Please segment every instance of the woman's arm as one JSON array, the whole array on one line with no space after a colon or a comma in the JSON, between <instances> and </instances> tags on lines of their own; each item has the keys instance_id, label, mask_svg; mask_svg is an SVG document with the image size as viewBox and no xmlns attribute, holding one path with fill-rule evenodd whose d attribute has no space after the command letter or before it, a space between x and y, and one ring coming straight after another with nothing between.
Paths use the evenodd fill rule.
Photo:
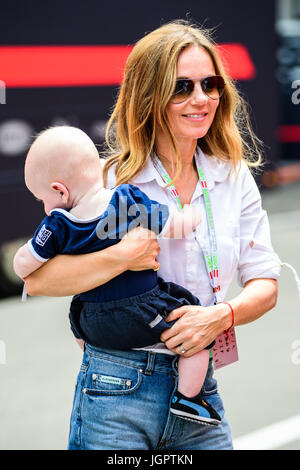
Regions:
<instances>
[{"instance_id":1,"label":"woman's arm","mask_svg":"<svg viewBox=\"0 0 300 470\"><path fill-rule=\"evenodd\" d=\"M26 286L27 293L32 296L40 295L49 296L68 296L78 294L94 288L107 282L118 275L127 270L136 270L155 269L160 266L156 259L159 252L159 246L155 234L138 226L137 228L127 233L125 237L117 244L101 251L82 255L59 255L45 263L42 267L24 279Z\"/></svg>"},{"instance_id":2,"label":"woman's arm","mask_svg":"<svg viewBox=\"0 0 300 470\"><path fill-rule=\"evenodd\" d=\"M194 306L184 306L172 311L167 318L168 321L179 319L171 328L164 331L161 336L161 340L165 343L166 347L175 353L180 354L178 346L182 344L186 352L183 357L189 357L200 351L214 340L222 332L231 326L232 318L231 310L227 304L220 303L216 305L208 307ZM278 290L277 281L273 279L254 279L247 282L239 295L228 301L231 305L234 311L234 325L236 326L248 323L257 319L276 305Z\"/></svg>"}]
</instances>

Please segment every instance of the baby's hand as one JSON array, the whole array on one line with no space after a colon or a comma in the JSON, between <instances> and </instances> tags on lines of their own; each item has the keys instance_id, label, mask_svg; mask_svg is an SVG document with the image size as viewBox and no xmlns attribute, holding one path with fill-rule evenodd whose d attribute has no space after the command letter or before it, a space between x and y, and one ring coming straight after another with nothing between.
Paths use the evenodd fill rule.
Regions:
<instances>
[{"instance_id":1,"label":"baby's hand","mask_svg":"<svg viewBox=\"0 0 300 470\"><path fill-rule=\"evenodd\" d=\"M194 206L189 205L185 205L181 211L175 211L170 226L168 230L164 235L164 237L169 238L179 238L177 239L183 238L194 231L201 221L200 210Z\"/></svg>"},{"instance_id":2,"label":"baby's hand","mask_svg":"<svg viewBox=\"0 0 300 470\"><path fill-rule=\"evenodd\" d=\"M198 207L193 206L188 204L184 206L182 211L185 223L185 235L195 230L198 225L200 224L201 220L200 212Z\"/></svg>"}]
</instances>

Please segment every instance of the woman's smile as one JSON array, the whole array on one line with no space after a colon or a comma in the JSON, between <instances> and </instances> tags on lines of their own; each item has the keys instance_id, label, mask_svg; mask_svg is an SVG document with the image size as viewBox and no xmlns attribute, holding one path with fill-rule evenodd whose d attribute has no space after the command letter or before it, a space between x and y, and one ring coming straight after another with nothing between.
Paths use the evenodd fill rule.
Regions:
<instances>
[{"instance_id":1,"label":"woman's smile","mask_svg":"<svg viewBox=\"0 0 300 470\"><path fill-rule=\"evenodd\" d=\"M205 119L208 114L207 112L203 112L201 113L195 113L183 114L182 116L186 119L190 120L191 121L197 122L201 122L205 120Z\"/></svg>"}]
</instances>

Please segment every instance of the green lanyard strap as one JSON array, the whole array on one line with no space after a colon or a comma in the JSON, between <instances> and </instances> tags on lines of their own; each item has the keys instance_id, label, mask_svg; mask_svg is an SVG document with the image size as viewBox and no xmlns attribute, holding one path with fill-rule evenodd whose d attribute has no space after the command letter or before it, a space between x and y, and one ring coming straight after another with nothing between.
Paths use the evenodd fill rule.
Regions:
<instances>
[{"instance_id":1,"label":"green lanyard strap","mask_svg":"<svg viewBox=\"0 0 300 470\"><path fill-rule=\"evenodd\" d=\"M213 214L209 192L206 179L202 169L200 166L200 158L198 152L196 152L195 157L196 165L203 192L204 202L208 229L209 241L209 249L198 241L197 237L195 237L196 241L198 242L203 253L204 260L209 279L215 298L215 304L218 300L218 293L220 290L218 258L216 235ZM156 155L152 155L152 161L155 168L165 183L168 184L172 181L159 159ZM173 183L166 189L168 189L173 199L175 200L178 210L182 210L183 207L174 184Z\"/></svg>"}]
</instances>

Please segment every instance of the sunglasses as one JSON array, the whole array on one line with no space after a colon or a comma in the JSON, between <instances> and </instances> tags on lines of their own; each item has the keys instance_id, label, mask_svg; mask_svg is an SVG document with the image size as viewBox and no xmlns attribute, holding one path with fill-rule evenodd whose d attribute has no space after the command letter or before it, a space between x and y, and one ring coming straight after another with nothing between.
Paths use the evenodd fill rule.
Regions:
<instances>
[{"instance_id":1,"label":"sunglasses","mask_svg":"<svg viewBox=\"0 0 300 470\"><path fill-rule=\"evenodd\" d=\"M192 93L194 89L195 85L194 81L199 81L201 86L202 91L210 98L216 100L220 98L224 92L225 84L223 77L218 75L201 78L196 78L186 79L188 78L177 79L176 82L175 89L171 98L171 103L181 103L188 99Z\"/></svg>"}]
</instances>

